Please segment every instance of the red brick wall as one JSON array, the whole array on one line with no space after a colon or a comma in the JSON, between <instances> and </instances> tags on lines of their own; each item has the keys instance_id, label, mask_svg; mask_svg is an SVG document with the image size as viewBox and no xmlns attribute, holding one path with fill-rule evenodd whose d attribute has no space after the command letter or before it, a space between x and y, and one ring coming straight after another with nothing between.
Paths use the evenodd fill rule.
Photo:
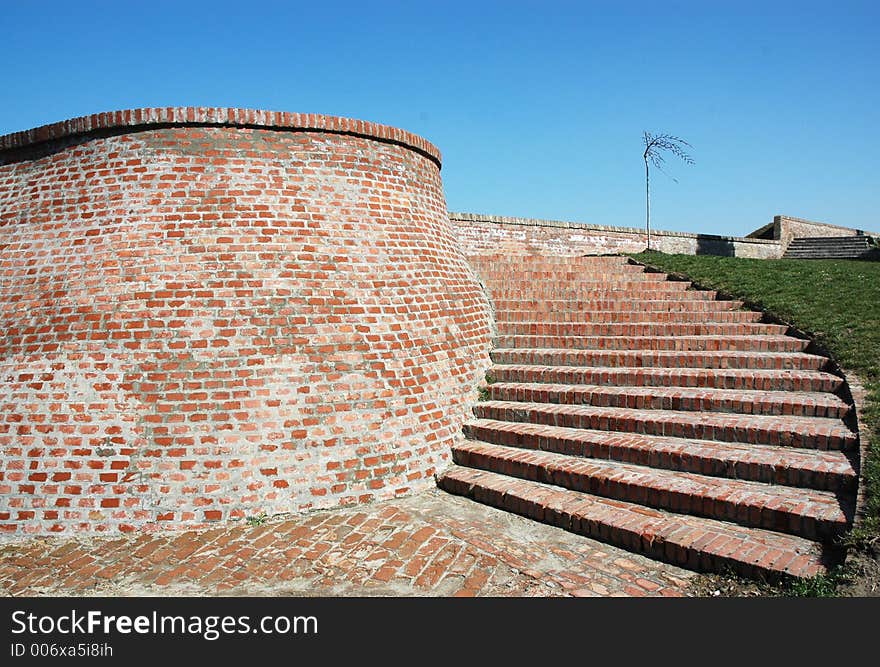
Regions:
<instances>
[{"instance_id":1,"label":"red brick wall","mask_svg":"<svg viewBox=\"0 0 880 667\"><path fill-rule=\"evenodd\" d=\"M0 138L0 531L19 534L150 529L364 502L398 495L432 484L432 476L447 460L479 375L488 363L489 305L451 234L439 172L439 153L422 139L391 128L337 118L218 109L162 109L104 114Z\"/></svg>"}]
</instances>

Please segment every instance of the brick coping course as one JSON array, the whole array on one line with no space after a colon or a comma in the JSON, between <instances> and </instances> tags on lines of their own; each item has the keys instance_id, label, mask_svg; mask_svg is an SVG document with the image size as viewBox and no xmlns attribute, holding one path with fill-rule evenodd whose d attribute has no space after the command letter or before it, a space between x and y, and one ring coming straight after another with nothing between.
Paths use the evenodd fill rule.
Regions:
<instances>
[{"instance_id":1,"label":"brick coping course","mask_svg":"<svg viewBox=\"0 0 880 667\"><path fill-rule=\"evenodd\" d=\"M368 121L326 115L237 108L211 107L153 107L112 111L82 116L0 136L0 153L60 139L106 131L130 130L134 131L160 126L218 126L310 131L314 130L332 133L356 135L405 146L425 155L441 166L442 158L439 149L423 138L404 130Z\"/></svg>"}]
</instances>

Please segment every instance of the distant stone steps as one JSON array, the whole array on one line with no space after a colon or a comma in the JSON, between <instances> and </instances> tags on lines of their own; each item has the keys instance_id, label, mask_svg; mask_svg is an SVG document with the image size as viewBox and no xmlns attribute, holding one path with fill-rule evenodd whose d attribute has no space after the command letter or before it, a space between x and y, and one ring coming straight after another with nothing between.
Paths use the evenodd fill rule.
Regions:
<instances>
[{"instance_id":1,"label":"distant stone steps","mask_svg":"<svg viewBox=\"0 0 880 667\"><path fill-rule=\"evenodd\" d=\"M789 244L783 256L786 259L869 259L876 258L880 253L872 247L867 236L858 235L845 237L815 237L795 238Z\"/></svg>"}]
</instances>

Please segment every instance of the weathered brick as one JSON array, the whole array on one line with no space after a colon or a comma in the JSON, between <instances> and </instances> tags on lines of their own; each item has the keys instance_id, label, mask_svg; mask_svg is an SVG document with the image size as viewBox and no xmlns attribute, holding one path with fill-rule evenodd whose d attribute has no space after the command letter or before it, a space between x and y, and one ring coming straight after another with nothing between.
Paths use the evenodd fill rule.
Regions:
<instances>
[{"instance_id":1,"label":"weathered brick","mask_svg":"<svg viewBox=\"0 0 880 667\"><path fill-rule=\"evenodd\" d=\"M433 472L447 461L476 382L488 362L490 325L488 300L452 236L440 180L438 151L422 138L369 123L357 130L344 118L263 112L256 116L232 109L152 109L88 118L89 128L108 130L84 136L79 120L0 137L0 324L0 422L20 429L0 431L3 472L15 471L27 459L26 484L7 476L12 487L0 495L1 524L30 532L101 530L161 524L166 527L389 498L430 486ZM77 494L108 513L56 518L45 510ZM321 472L342 463L357 474L342 481ZM35 456L16 453L26 437Z\"/></svg>"}]
</instances>

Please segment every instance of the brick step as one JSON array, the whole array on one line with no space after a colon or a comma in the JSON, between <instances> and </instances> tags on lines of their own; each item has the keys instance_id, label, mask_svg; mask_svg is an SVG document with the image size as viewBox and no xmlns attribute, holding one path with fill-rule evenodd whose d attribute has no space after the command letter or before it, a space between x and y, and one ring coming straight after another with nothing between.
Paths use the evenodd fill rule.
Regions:
<instances>
[{"instance_id":1,"label":"brick step","mask_svg":"<svg viewBox=\"0 0 880 667\"><path fill-rule=\"evenodd\" d=\"M628 264L597 264L566 265L538 264L533 263L520 266L512 265L498 266L472 265L473 270L489 279L498 278L526 278L538 275L545 278L557 280L575 278L582 278L595 279L599 276L640 276L646 273L645 267Z\"/></svg>"},{"instance_id":2,"label":"brick step","mask_svg":"<svg viewBox=\"0 0 880 667\"><path fill-rule=\"evenodd\" d=\"M584 255L563 256L557 255L527 254L509 254L494 254L469 256L468 261L473 264L478 265L498 266L500 264L508 264L515 265L539 263L567 265L600 263L617 264L630 264L629 258L623 255L616 254Z\"/></svg>"},{"instance_id":3,"label":"brick step","mask_svg":"<svg viewBox=\"0 0 880 667\"><path fill-rule=\"evenodd\" d=\"M571 366L586 367L590 366L664 368L696 368L781 370L785 369L822 370L827 366L829 360L825 357L802 353L718 351L671 351L649 350L622 350L495 348L490 353L491 360L496 364L517 365L532 364L544 366Z\"/></svg>"},{"instance_id":4,"label":"brick step","mask_svg":"<svg viewBox=\"0 0 880 667\"><path fill-rule=\"evenodd\" d=\"M539 295L549 291L603 292L615 295L623 294L633 291L646 292L650 294L683 294L694 290L690 289L690 283L682 282L652 282L632 279L615 281L603 280L564 280L558 282L538 279L532 280L504 280L490 281L482 279L483 285L493 293L498 290L515 290L521 293L527 293L532 289Z\"/></svg>"},{"instance_id":5,"label":"brick step","mask_svg":"<svg viewBox=\"0 0 880 667\"><path fill-rule=\"evenodd\" d=\"M595 336L562 336L506 335L493 338L493 346L501 348L564 348L572 350L595 349L615 350L720 351L800 352L806 349L810 341L788 336Z\"/></svg>"},{"instance_id":6,"label":"brick step","mask_svg":"<svg viewBox=\"0 0 880 667\"><path fill-rule=\"evenodd\" d=\"M632 267L641 268L640 265L630 262L627 257L606 255L595 256L568 257L544 255L511 255L505 256L492 255L483 257L471 257L467 259L472 266L492 270L515 270L540 268L545 267L557 269L573 269L583 267Z\"/></svg>"},{"instance_id":7,"label":"brick step","mask_svg":"<svg viewBox=\"0 0 880 667\"><path fill-rule=\"evenodd\" d=\"M842 378L829 373L813 371L797 370L716 369L684 368L674 369L660 368L590 367L494 364L487 373L496 382L516 382L626 386L693 387L736 390L812 392L834 392L844 384Z\"/></svg>"},{"instance_id":8,"label":"brick step","mask_svg":"<svg viewBox=\"0 0 880 667\"><path fill-rule=\"evenodd\" d=\"M579 299L534 299L530 297L512 300L500 299L493 296L493 303L497 311L516 311L532 313L539 317L546 313L567 312L621 311L652 312L688 312L711 313L724 312L738 309L743 305L741 301L718 301L683 299L661 299L646 300L631 298L577 300Z\"/></svg>"},{"instance_id":9,"label":"brick step","mask_svg":"<svg viewBox=\"0 0 880 667\"><path fill-rule=\"evenodd\" d=\"M464 424L464 433L470 439L512 447L555 452L566 455L617 461L656 468L695 473L708 476L725 477L838 492L853 492L857 483L857 474L845 452L787 448L781 454L778 447L729 443L628 433L611 433L604 431L482 419L472 419Z\"/></svg>"},{"instance_id":10,"label":"brick step","mask_svg":"<svg viewBox=\"0 0 880 667\"><path fill-rule=\"evenodd\" d=\"M649 282L638 280L626 280L610 282L602 280L591 280L587 278L578 280L508 281L503 280L495 281L483 281L486 286L491 288L493 292L497 290L510 290L520 293L534 290L538 293L557 291L594 292L601 292L615 294L625 293L631 290L646 292L653 294L697 292L697 290L690 289L691 283L683 281Z\"/></svg>"},{"instance_id":11,"label":"brick step","mask_svg":"<svg viewBox=\"0 0 880 667\"><path fill-rule=\"evenodd\" d=\"M828 557L818 543L794 536L757 529L747 529L732 523L656 510L634 504L474 469L452 466L438 477L438 486L448 492L543 522L632 551L689 568L719 572L733 571L744 576L781 575L808 578L825 572Z\"/></svg>"},{"instance_id":12,"label":"brick step","mask_svg":"<svg viewBox=\"0 0 880 667\"><path fill-rule=\"evenodd\" d=\"M628 387L564 384L496 382L487 386L489 398L498 401L530 402L653 410L663 410L826 418L831 419L842 419L852 410L850 406L834 394L827 393L752 391L671 387Z\"/></svg>"},{"instance_id":13,"label":"brick step","mask_svg":"<svg viewBox=\"0 0 880 667\"><path fill-rule=\"evenodd\" d=\"M476 271L482 280L488 285L523 284L551 281L549 282L567 283L572 286L593 285L599 286L613 284L664 284L668 281L664 274L656 273L645 273L642 268L638 266L638 270L612 271L539 271Z\"/></svg>"},{"instance_id":14,"label":"brick step","mask_svg":"<svg viewBox=\"0 0 880 667\"><path fill-rule=\"evenodd\" d=\"M472 411L477 418L588 429L739 443L828 450L853 450L858 444L857 436L840 419L812 418L785 416L744 415L725 413L696 413L685 411L653 410L554 404L535 402L518 402L487 400L476 404Z\"/></svg>"},{"instance_id":15,"label":"brick step","mask_svg":"<svg viewBox=\"0 0 880 667\"><path fill-rule=\"evenodd\" d=\"M536 255L483 255L479 256L469 256L467 260L471 266L490 269L496 269L540 266L557 267L570 267L621 266L632 265L627 257L616 255L583 256L571 257Z\"/></svg>"},{"instance_id":16,"label":"brick step","mask_svg":"<svg viewBox=\"0 0 880 667\"><path fill-rule=\"evenodd\" d=\"M540 275L555 279L605 275L631 275L647 273L645 267L639 265L619 263L608 263L558 264L528 262L522 263L489 266L485 265L471 265L476 271L488 277L499 276L512 276L525 277Z\"/></svg>"},{"instance_id":17,"label":"brick step","mask_svg":"<svg viewBox=\"0 0 880 667\"><path fill-rule=\"evenodd\" d=\"M846 531L851 517L841 508L852 504L832 492L767 484L658 469L613 461L583 458L543 451L527 450L476 441L464 441L453 447L453 460L457 465L484 470L650 507L796 535L813 540L831 540Z\"/></svg>"},{"instance_id":18,"label":"brick step","mask_svg":"<svg viewBox=\"0 0 880 667\"><path fill-rule=\"evenodd\" d=\"M763 323L719 323L697 322L682 323L676 322L666 323L644 322L639 323L591 322L553 322L533 321L503 322L497 321L497 330L500 335L594 336L738 336L784 335L788 330L788 326Z\"/></svg>"},{"instance_id":19,"label":"brick step","mask_svg":"<svg viewBox=\"0 0 880 667\"><path fill-rule=\"evenodd\" d=\"M505 300L517 301L526 300L538 301L551 300L576 300L581 301L619 299L635 299L644 301L665 300L716 301L715 291L701 291L689 289L667 288L667 285L675 285L675 282L655 286L620 289L603 288L577 289L568 287L548 288L542 285L512 287L508 285L501 285L490 290L493 299L500 301Z\"/></svg>"},{"instance_id":20,"label":"brick step","mask_svg":"<svg viewBox=\"0 0 880 667\"><path fill-rule=\"evenodd\" d=\"M611 311L588 310L541 313L496 309L496 319L498 323L505 322L530 322L538 318L545 322L586 323L636 323L647 324L670 323L708 323L713 324L736 323L758 323L762 318L762 313L738 310L707 313L701 312L657 312Z\"/></svg>"}]
</instances>

